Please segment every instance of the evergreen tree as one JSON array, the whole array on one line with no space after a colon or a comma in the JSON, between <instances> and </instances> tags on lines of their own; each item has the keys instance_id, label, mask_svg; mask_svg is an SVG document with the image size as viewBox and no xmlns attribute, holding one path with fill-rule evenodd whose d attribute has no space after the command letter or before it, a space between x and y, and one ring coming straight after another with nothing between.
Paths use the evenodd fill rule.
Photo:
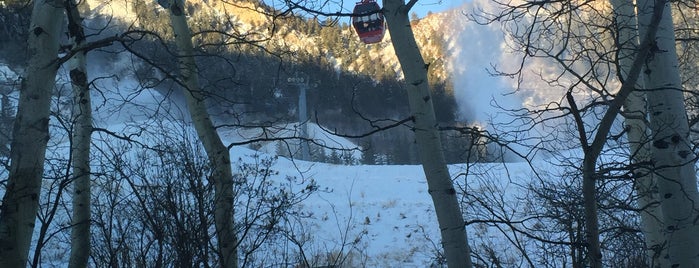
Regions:
<instances>
[{"instance_id":1,"label":"evergreen tree","mask_svg":"<svg viewBox=\"0 0 699 268\"><path fill-rule=\"evenodd\" d=\"M368 139L368 140L364 142L362 146L363 150L362 153L362 159L361 163L363 164L372 165L378 164L376 162L376 152L374 147L371 141L371 139Z\"/></svg>"}]
</instances>

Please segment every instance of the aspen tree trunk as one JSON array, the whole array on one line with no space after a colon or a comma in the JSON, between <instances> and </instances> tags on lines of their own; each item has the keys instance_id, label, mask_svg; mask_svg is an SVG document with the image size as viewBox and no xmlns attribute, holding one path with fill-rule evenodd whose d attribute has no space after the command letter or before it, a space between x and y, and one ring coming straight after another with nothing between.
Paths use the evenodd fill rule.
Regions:
<instances>
[{"instance_id":1,"label":"aspen tree trunk","mask_svg":"<svg viewBox=\"0 0 699 268\"><path fill-rule=\"evenodd\" d=\"M663 11L664 5L650 10L655 18L649 21L648 28L638 49L637 54L629 66L627 77L599 123L594 138L591 143L587 140L585 127L572 95L568 93L567 98L578 129L581 143L584 153L582 172L583 177L582 186L582 193L584 201L585 225L585 234L590 268L603 268L602 255L599 237L599 226L597 213L596 182L598 178L596 171L596 163L606 143L609 132L623 106L630 94L634 91L642 69L650 54L658 27L660 17Z\"/></svg>"},{"instance_id":2,"label":"aspen tree trunk","mask_svg":"<svg viewBox=\"0 0 699 268\"><path fill-rule=\"evenodd\" d=\"M237 259L237 239L234 228L233 205L233 179L229 150L222 142L210 118L204 102L205 97L199 86L197 67L193 57L194 53L191 33L185 18L183 0L173 0L169 8L171 21L179 53L180 71L182 80L187 87L185 94L188 107L194 126L203 145L214 170L211 180L214 184L214 190L215 208L214 217L220 262L220 266L226 268L233 268L238 266Z\"/></svg>"},{"instance_id":3,"label":"aspen tree trunk","mask_svg":"<svg viewBox=\"0 0 699 268\"><path fill-rule=\"evenodd\" d=\"M697 181L695 167L695 158L689 138L689 129L685 106L681 80L679 74L671 9L667 0L638 0L639 33L647 31L649 21L653 18L651 10L657 5L665 7L661 18L653 49L647 61L644 75L649 105L650 126L652 133L652 159L661 202L667 245L669 267L699 267L699 233L698 222L699 196L697 192Z\"/></svg>"},{"instance_id":4,"label":"aspen tree trunk","mask_svg":"<svg viewBox=\"0 0 699 268\"><path fill-rule=\"evenodd\" d=\"M432 198L441 232L442 244L447 261L448 267L472 267L464 220L443 153L436 120L427 77L427 67L416 43L408 17L409 7L404 4L403 0L384 0L384 13L396 55L401 65L405 79L411 112L414 122L415 134L419 155L428 184L428 191Z\"/></svg>"},{"instance_id":5,"label":"aspen tree trunk","mask_svg":"<svg viewBox=\"0 0 699 268\"><path fill-rule=\"evenodd\" d=\"M651 170L647 166L651 159L651 150L649 140L647 120L647 105L645 92L634 90L627 98L623 107L631 160L632 165L638 165L633 172L635 189L638 195L638 206L645 209L640 212L641 222L641 227L645 240L647 257L650 261L649 267L667 267L667 260L659 257L666 254L662 248L665 241L663 234L662 212L657 195L656 183ZM617 33L618 65L621 82L626 80L639 44L638 35L638 25L634 2L629 0L611 0L614 12ZM644 86L643 79L637 79L635 88L641 90Z\"/></svg>"},{"instance_id":6,"label":"aspen tree trunk","mask_svg":"<svg viewBox=\"0 0 699 268\"><path fill-rule=\"evenodd\" d=\"M71 151L73 164L72 199L72 207L73 211L71 235L71 248L69 262L69 268L76 268L87 267L90 250L90 241L91 197L90 153L92 124L91 101L87 77L85 52L78 52L69 62L69 73L73 90L73 119L74 125ZM81 18L78 9L78 3L74 0L67 0L65 4L68 21L68 34L71 39L73 48L83 45L86 41Z\"/></svg>"},{"instance_id":7,"label":"aspen tree trunk","mask_svg":"<svg viewBox=\"0 0 699 268\"><path fill-rule=\"evenodd\" d=\"M49 106L58 66L57 58L63 10L63 0L39 0L34 3L28 41L28 52L30 56L25 76L22 82L10 156L11 162L6 191L0 209L0 268L18 268L27 266L28 255L39 202L40 189L44 167L45 155L48 139Z\"/></svg>"},{"instance_id":8,"label":"aspen tree trunk","mask_svg":"<svg viewBox=\"0 0 699 268\"><path fill-rule=\"evenodd\" d=\"M596 193L596 183L597 179L596 170L596 164L599 154L593 157L588 152L584 158L582 170L583 174L582 190L584 206L585 220L585 236L587 245L589 262L591 268L602 268L602 255L599 237L599 226Z\"/></svg>"}]
</instances>

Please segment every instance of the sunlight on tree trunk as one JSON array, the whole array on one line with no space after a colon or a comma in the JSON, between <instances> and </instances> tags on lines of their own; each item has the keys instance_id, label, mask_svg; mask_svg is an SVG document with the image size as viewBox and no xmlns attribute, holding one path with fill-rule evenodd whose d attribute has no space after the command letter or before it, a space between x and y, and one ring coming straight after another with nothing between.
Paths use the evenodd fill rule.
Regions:
<instances>
[{"instance_id":1,"label":"sunlight on tree trunk","mask_svg":"<svg viewBox=\"0 0 699 268\"><path fill-rule=\"evenodd\" d=\"M566 96L576 123L584 153L582 172L583 177L582 188L585 216L585 233L587 244L589 263L590 267L595 268L603 267L602 255L599 237L599 225L597 211L597 174L596 165L599 157L606 144L609 132L628 97L635 89L642 68L652 50L659 20L650 20L649 29L643 36L643 40L640 45L637 53L629 67L627 76L616 96L599 122L597 130L591 143L587 140L585 126L580 111L576 106L575 101L570 91ZM663 11L663 6L649 10L654 14L660 16Z\"/></svg>"},{"instance_id":2,"label":"sunlight on tree trunk","mask_svg":"<svg viewBox=\"0 0 699 268\"><path fill-rule=\"evenodd\" d=\"M26 267L31 240L40 198L39 199L47 143L49 139L48 129L50 100L55 83L55 78L58 66L57 58L63 10L63 1L53 0L49 1L34 1L34 5L29 32L28 49L30 56L25 77L22 82L11 150L11 163L7 185L0 213L0 267L9 268Z\"/></svg>"},{"instance_id":3,"label":"sunlight on tree trunk","mask_svg":"<svg viewBox=\"0 0 699 268\"><path fill-rule=\"evenodd\" d=\"M666 254L663 250L664 238L662 232L663 226L661 221L662 213L657 196L656 184L652 172L647 166L651 159L651 155L647 122L647 105L645 92L634 90L627 98L624 104L624 122L626 127L631 161L632 165L637 165L632 171L635 189L638 195L638 206L643 209L640 213L641 221L641 229L645 238L646 252L651 267L667 267L666 259L659 257ZM620 80L626 80L639 44L638 37L638 26L634 2L626 0L611 0L614 12L617 34L617 42ZM640 89L644 88L642 79L638 79L635 88Z\"/></svg>"},{"instance_id":4,"label":"sunlight on tree trunk","mask_svg":"<svg viewBox=\"0 0 699 268\"><path fill-rule=\"evenodd\" d=\"M86 58L85 52L79 52L69 60L69 73L73 90L73 117L74 123L71 153L73 165L73 182L72 205L73 213L71 235L71 247L69 263L69 267L74 268L87 267L90 250L91 187L90 164L90 151L92 123L91 101L87 77ZM67 0L66 5L66 13L68 17L68 34L71 39L73 48L79 47L85 43L85 36L77 2L73 0Z\"/></svg>"},{"instance_id":5,"label":"sunlight on tree trunk","mask_svg":"<svg viewBox=\"0 0 699 268\"><path fill-rule=\"evenodd\" d=\"M237 240L234 228L233 205L233 177L231 168L230 155L227 147L222 142L210 118L205 105L205 96L199 87L199 83L192 42L192 36L186 20L183 0L173 0L169 8L172 27L175 35L175 39L179 52L180 72L182 80L187 87L185 94L188 108L196 130L214 170L211 179L214 185L215 196L214 217L217 241L221 267L228 268L237 267Z\"/></svg>"},{"instance_id":6,"label":"sunlight on tree trunk","mask_svg":"<svg viewBox=\"0 0 699 268\"><path fill-rule=\"evenodd\" d=\"M408 18L409 7L404 4L403 0L384 0L384 13L396 55L399 60L405 79L409 100L410 109L414 120L415 136L421 161L428 183L428 191L432 198L441 232L442 244L449 267L472 267L464 220L454 187L443 154L434 111L433 102L430 95L427 74L428 65L424 61L415 40Z\"/></svg>"},{"instance_id":7,"label":"sunlight on tree trunk","mask_svg":"<svg viewBox=\"0 0 699 268\"><path fill-rule=\"evenodd\" d=\"M652 133L652 159L661 202L669 263L669 267L699 267L699 235L697 205L699 201L695 165L695 158L689 138L689 129L675 45L674 30L670 5L665 1L643 0L638 2L638 11L639 31L642 35L647 30L649 23L653 18L652 10L656 5L665 7L661 17L656 39L644 72L649 106L650 126Z\"/></svg>"}]
</instances>

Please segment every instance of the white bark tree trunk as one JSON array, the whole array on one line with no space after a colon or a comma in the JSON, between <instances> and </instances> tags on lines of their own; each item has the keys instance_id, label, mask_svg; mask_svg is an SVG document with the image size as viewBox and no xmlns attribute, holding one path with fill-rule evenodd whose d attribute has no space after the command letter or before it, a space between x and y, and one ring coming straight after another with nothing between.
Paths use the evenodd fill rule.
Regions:
<instances>
[{"instance_id":1,"label":"white bark tree trunk","mask_svg":"<svg viewBox=\"0 0 699 268\"><path fill-rule=\"evenodd\" d=\"M660 256L668 259L670 267L699 267L699 212L699 196L697 192L697 181L695 167L695 155L688 140L689 129L675 46L674 30L669 2L664 0L640 0L638 5L639 31L642 35L647 30L649 22L653 19L652 10L657 4L665 6L660 22L655 43L646 64L644 75L649 105L650 126L652 133L652 160L662 206L664 229L667 241L668 256Z\"/></svg>"},{"instance_id":2,"label":"white bark tree trunk","mask_svg":"<svg viewBox=\"0 0 699 268\"><path fill-rule=\"evenodd\" d=\"M210 118L204 102L205 97L199 86L197 70L192 42L192 36L186 20L183 0L173 0L169 9L171 21L179 53L180 71L181 79L187 87L185 93L187 105L196 130L214 170L211 180L214 184L215 209L214 216L218 249L220 258L220 267L229 268L234 268L238 266L237 253L237 239L234 228L233 185L233 179L229 150L222 142Z\"/></svg>"},{"instance_id":3,"label":"white bark tree trunk","mask_svg":"<svg viewBox=\"0 0 699 268\"><path fill-rule=\"evenodd\" d=\"M413 34L408 17L409 7L404 4L403 0L384 0L384 12L394 49L402 68L409 98L409 103L414 122L414 130L420 158L428 183L428 191L432 198L441 232L442 244L449 267L472 267L464 220L452 181L444 157L428 83L427 74L428 65L425 64Z\"/></svg>"},{"instance_id":4,"label":"white bark tree trunk","mask_svg":"<svg viewBox=\"0 0 699 268\"><path fill-rule=\"evenodd\" d=\"M647 120L647 105L645 92L634 90L627 98L623 106L631 161L632 165L638 165L633 172L635 189L638 195L638 206L645 209L640 212L641 222L641 227L646 243L646 254L650 262L650 267L667 267L666 259L659 257L665 254L662 246L666 242L662 233L663 225L661 221L662 212L657 195L657 186L651 170L647 167L651 159L651 150L649 140ZM638 34L638 25L634 2L627 0L612 0L617 32L617 38L618 58L620 78L623 82L627 78L639 45ZM642 89L644 85L642 79L637 79L635 89Z\"/></svg>"},{"instance_id":5,"label":"white bark tree trunk","mask_svg":"<svg viewBox=\"0 0 699 268\"><path fill-rule=\"evenodd\" d=\"M662 221L663 215L658 196L657 185L653 175L653 171L647 167L650 163L651 157L650 139L647 131L648 129L645 118L646 112L646 102L645 93L636 91L630 95L625 103L624 108L625 124L627 128L627 136L629 143L629 149L632 165L637 165L632 172L634 179L634 185L638 198L637 202L639 207L644 209L640 212L641 224L641 229L645 239L646 249L646 254L650 261L651 267L667 267L667 260L660 256L667 254L663 246L665 240L663 233L663 225Z\"/></svg>"},{"instance_id":6,"label":"white bark tree trunk","mask_svg":"<svg viewBox=\"0 0 699 268\"><path fill-rule=\"evenodd\" d=\"M47 144L49 137L48 129L50 100L55 83L55 78L58 66L57 58L63 10L63 0L36 0L34 4L28 39L28 52L30 56L25 77L22 82L11 150L11 163L9 176L0 214L0 267L18 268L27 266L28 254L37 212Z\"/></svg>"},{"instance_id":7,"label":"white bark tree trunk","mask_svg":"<svg viewBox=\"0 0 699 268\"><path fill-rule=\"evenodd\" d=\"M91 187L90 164L90 152L92 125L91 101L87 77L86 58L85 52L79 52L73 56L69 62L69 73L73 90L73 118L74 126L71 152L73 165L72 200L73 213L71 235L71 248L69 262L69 267L74 268L87 267L90 250ZM81 46L86 42L77 2L73 0L67 0L66 5L66 13L68 17L68 34L72 41L73 48Z\"/></svg>"},{"instance_id":8,"label":"white bark tree trunk","mask_svg":"<svg viewBox=\"0 0 699 268\"><path fill-rule=\"evenodd\" d=\"M585 219L585 233L587 244L589 263L590 267L595 268L603 267L602 255L599 237L599 228L597 212L596 183L597 179L596 166L597 160L606 143L609 132L623 106L630 94L634 91L642 69L652 49L659 21L658 19L649 20L648 29L642 36L643 39L632 62L629 66L627 76L616 96L609 106L598 125L597 130L591 143L587 140L587 132L580 114L570 93L566 96L571 107L571 112L575 119L584 153L582 172L583 172L582 192L584 201ZM659 17L663 10L664 5L650 10L655 17Z\"/></svg>"}]
</instances>

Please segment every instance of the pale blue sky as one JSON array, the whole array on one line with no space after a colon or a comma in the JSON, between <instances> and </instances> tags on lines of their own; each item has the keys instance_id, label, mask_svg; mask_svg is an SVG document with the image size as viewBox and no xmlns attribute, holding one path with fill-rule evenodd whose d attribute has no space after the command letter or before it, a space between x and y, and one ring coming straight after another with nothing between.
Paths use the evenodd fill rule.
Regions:
<instances>
[{"instance_id":1,"label":"pale blue sky","mask_svg":"<svg viewBox=\"0 0 699 268\"><path fill-rule=\"evenodd\" d=\"M362 0L291 0L306 5L307 8L318 9L323 12L332 13L339 11L343 13L351 13L356 3ZM425 16L430 12L440 12L448 9L457 7L472 0L419 0L412 9L410 13L415 13L421 18ZM262 0L275 7L282 9L286 7L285 0ZM348 17L340 19L340 21L349 21ZM343 7L341 10L337 8L341 3ZM382 5L382 0L375 0L381 5ZM305 13L298 10L298 14ZM408 0L403 0L407 2Z\"/></svg>"},{"instance_id":2,"label":"pale blue sky","mask_svg":"<svg viewBox=\"0 0 699 268\"><path fill-rule=\"evenodd\" d=\"M423 17L430 11L435 12L439 12L448 9L457 7L468 1L464 0L419 0L416 4L411 11L411 15L413 12L417 13L419 17Z\"/></svg>"}]
</instances>

